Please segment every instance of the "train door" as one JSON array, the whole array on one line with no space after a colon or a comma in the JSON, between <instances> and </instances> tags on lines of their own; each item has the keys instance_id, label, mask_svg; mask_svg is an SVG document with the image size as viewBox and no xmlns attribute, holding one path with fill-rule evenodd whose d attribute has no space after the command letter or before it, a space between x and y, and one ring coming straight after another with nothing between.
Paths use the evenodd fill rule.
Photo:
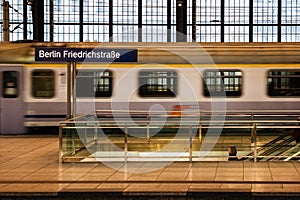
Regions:
<instances>
[{"instance_id":1,"label":"train door","mask_svg":"<svg viewBox=\"0 0 300 200\"><path fill-rule=\"evenodd\" d=\"M22 76L22 66L0 66L0 124L0 134L20 134L24 133L24 113L23 102L22 81L23 83Z\"/></svg>"}]
</instances>

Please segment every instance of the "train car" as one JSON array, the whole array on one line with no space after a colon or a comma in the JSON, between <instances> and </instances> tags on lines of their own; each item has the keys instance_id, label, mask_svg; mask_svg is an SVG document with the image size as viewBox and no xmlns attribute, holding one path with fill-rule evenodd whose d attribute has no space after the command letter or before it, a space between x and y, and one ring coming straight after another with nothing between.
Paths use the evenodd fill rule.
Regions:
<instances>
[{"instance_id":1,"label":"train car","mask_svg":"<svg viewBox=\"0 0 300 200\"><path fill-rule=\"evenodd\" d=\"M131 63L77 63L76 92L76 113L89 113L98 110L163 110L170 114L175 108L196 108L200 110L225 109L229 111L236 110L258 112L266 111L282 112L291 112L300 108L300 45L295 43L273 44L239 44L221 43L192 45L188 43L169 44L161 43L150 44L132 43L19 43L3 43L0 52L0 86L1 90L0 99L0 134L19 134L26 133L28 127L59 127L59 122L67 118L68 63L52 63L34 62L34 50L37 46L41 47L86 48L125 48L137 49L138 55L137 62ZM212 105L217 102L217 106Z\"/></svg>"}]
</instances>

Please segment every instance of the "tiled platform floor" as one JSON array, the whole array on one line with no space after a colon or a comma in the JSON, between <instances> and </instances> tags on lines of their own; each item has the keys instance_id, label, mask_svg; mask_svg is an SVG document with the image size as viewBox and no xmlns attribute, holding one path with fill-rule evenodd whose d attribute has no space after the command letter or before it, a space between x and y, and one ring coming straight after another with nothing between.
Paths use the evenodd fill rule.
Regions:
<instances>
[{"instance_id":1,"label":"tiled platform floor","mask_svg":"<svg viewBox=\"0 0 300 200\"><path fill-rule=\"evenodd\" d=\"M55 195L60 193L77 192L90 192L112 194L118 193L123 195L130 194L175 194L179 196L185 195L193 193L218 192L235 192L249 194L253 195L258 194L286 195L300 198L300 162L246 162L242 161L220 162L176 162L154 171L145 173L128 173L115 169L110 168L101 163L58 163L58 137L54 136L31 136L5 137L1 136L0 141L0 196L29 193L41 193ZM134 163L135 168L148 167L157 163ZM122 164L121 168L126 167L131 167L131 165Z\"/></svg>"}]
</instances>

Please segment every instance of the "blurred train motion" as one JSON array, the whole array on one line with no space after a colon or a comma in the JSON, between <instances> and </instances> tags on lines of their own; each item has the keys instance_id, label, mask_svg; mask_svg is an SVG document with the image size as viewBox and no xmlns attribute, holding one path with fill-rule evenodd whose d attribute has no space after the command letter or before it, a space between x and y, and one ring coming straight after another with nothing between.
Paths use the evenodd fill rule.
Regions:
<instances>
[{"instance_id":1,"label":"blurred train motion","mask_svg":"<svg viewBox=\"0 0 300 200\"><path fill-rule=\"evenodd\" d=\"M212 98L217 101L226 95L226 110L249 110L254 112L264 110L280 112L294 111L300 109L300 44L294 43L270 44L254 43L250 44L228 43L200 44L204 51L198 53L199 49L187 43L170 44L160 43L151 44L133 43L16 43L2 43L0 50L0 134L19 134L26 133L26 127L59 126L59 121L66 120L67 108L67 63L38 63L34 61L34 47L39 46L47 47L90 48L125 48L138 49L138 63L102 63L96 64L78 63L78 70L76 82L76 95L79 104L93 100L95 110L108 110L122 107L123 103L133 110L147 110L154 106L170 111L178 105L196 105L205 110L211 110ZM88 112L83 108L78 107L78 112Z\"/></svg>"}]
</instances>

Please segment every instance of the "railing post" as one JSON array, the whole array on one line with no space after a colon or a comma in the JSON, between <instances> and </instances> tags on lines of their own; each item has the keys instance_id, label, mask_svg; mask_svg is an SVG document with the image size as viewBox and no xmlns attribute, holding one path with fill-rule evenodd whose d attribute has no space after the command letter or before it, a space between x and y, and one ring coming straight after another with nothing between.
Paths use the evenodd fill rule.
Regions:
<instances>
[{"instance_id":1,"label":"railing post","mask_svg":"<svg viewBox=\"0 0 300 200\"><path fill-rule=\"evenodd\" d=\"M124 143L124 162L127 163L128 159L128 154L127 156L128 150L128 129L127 124L125 124L125 128Z\"/></svg>"},{"instance_id":2,"label":"railing post","mask_svg":"<svg viewBox=\"0 0 300 200\"><path fill-rule=\"evenodd\" d=\"M96 146L97 144L96 148L97 148L98 144L98 124L99 123L95 122L94 134L94 138L93 138L95 142Z\"/></svg>"},{"instance_id":3,"label":"railing post","mask_svg":"<svg viewBox=\"0 0 300 200\"><path fill-rule=\"evenodd\" d=\"M256 134L256 124L254 124L253 130L254 128L253 132L253 136L254 150L254 155L253 153L254 158L254 162L257 162L257 149Z\"/></svg>"},{"instance_id":4,"label":"railing post","mask_svg":"<svg viewBox=\"0 0 300 200\"><path fill-rule=\"evenodd\" d=\"M71 130L72 137L71 135L72 140L70 141L72 141L72 145L73 151L72 155L75 155L76 154L76 150L75 141L74 131L76 131L75 127L72 132Z\"/></svg>"},{"instance_id":5,"label":"railing post","mask_svg":"<svg viewBox=\"0 0 300 200\"><path fill-rule=\"evenodd\" d=\"M192 156L193 158L192 154L193 150L192 152L192 146L193 142L192 137L192 127L190 123L189 130L189 162L192 162Z\"/></svg>"},{"instance_id":6,"label":"railing post","mask_svg":"<svg viewBox=\"0 0 300 200\"><path fill-rule=\"evenodd\" d=\"M88 125L86 122L85 126L86 126L84 129L84 133L85 137L84 135L85 139L84 137L85 146L86 145L88 141L87 137L88 137L87 131L88 131L87 127Z\"/></svg>"},{"instance_id":7,"label":"railing post","mask_svg":"<svg viewBox=\"0 0 300 200\"><path fill-rule=\"evenodd\" d=\"M199 128L198 132L199 136L198 134L199 144L202 140L202 122L201 111L200 113L199 123L199 127L198 130Z\"/></svg>"},{"instance_id":8,"label":"railing post","mask_svg":"<svg viewBox=\"0 0 300 200\"><path fill-rule=\"evenodd\" d=\"M254 133L256 129L253 127L255 127L254 120L254 115L252 111L251 116L251 122L250 126L251 124L253 128L251 128L251 143L254 143L254 137L255 133Z\"/></svg>"},{"instance_id":9,"label":"railing post","mask_svg":"<svg viewBox=\"0 0 300 200\"><path fill-rule=\"evenodd\" d=\"M147 125L146 130L146 135L148 143L150 143L150 126L149 128L150 120L149 122L150 118L148 114L147 116L147 123L146 121Z\"/></svg>"},{"instance_id":10,"label":"railing post","mask_svg":"<svg viewBox=\"0 0 300 200\"><path fill-rule=\"evenodd\" d=\"M62 133L63 125L61 124L59 128L59 163L62 163L63 162L63 158L61 157L63 157L62 146Z\"/></svg>"}]
</instances>

